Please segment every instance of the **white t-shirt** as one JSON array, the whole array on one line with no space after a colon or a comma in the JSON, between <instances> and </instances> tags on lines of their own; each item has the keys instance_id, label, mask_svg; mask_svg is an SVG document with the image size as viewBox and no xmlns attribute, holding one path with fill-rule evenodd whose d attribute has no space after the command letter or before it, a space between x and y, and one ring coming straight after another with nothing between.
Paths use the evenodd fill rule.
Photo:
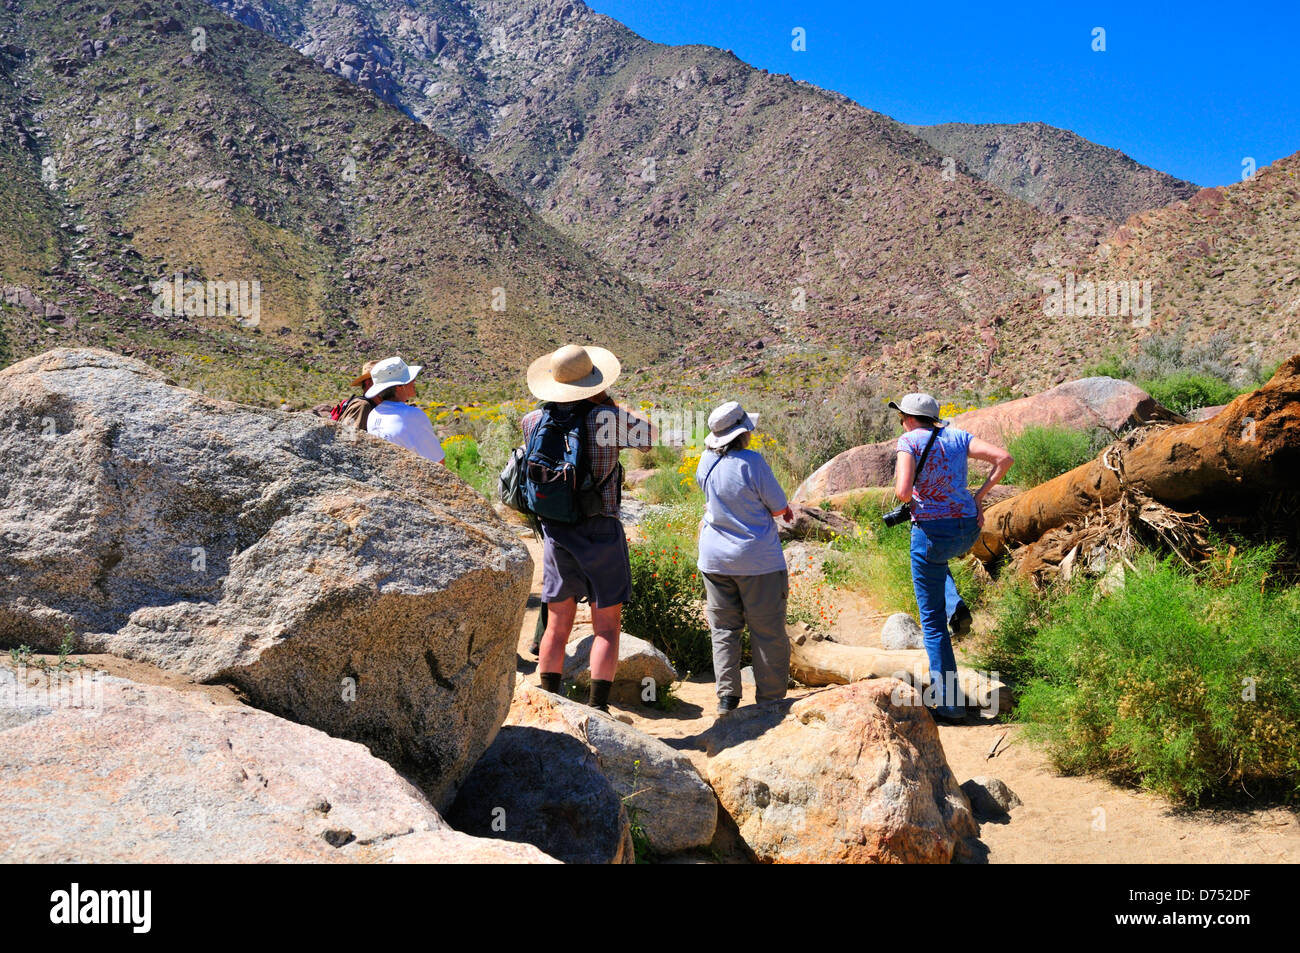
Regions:
<instances>
[{"instance_id":1,"label":"white t-shirt","mask_svg":"<svg viewBox=\"0 0 1300 953\"><path fill-rule=\"evenodd\" d=\"M367 425L368 432L409 449L436 463L444 460L445 454L428 416L418 407L396 401L386 400L374 407L368 416Z\"/></svg>"}]
</instances>

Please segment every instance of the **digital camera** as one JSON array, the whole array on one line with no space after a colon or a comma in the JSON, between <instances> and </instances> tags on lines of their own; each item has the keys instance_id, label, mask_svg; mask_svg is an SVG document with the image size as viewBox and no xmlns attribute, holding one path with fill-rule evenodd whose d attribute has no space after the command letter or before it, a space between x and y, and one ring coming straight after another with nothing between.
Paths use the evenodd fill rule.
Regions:
<instances>
[{"instance_id":1,"label":"digital camera","mask_svg":"<svg viewBox=\"0 0 1300 953\"><path fill-rule=\"evenodd\" d=\"M894 509L882 515L883 521L887 527L894 527L909 520L911 515L910 504L904 503Z\"/></svg>"}]
</instances>

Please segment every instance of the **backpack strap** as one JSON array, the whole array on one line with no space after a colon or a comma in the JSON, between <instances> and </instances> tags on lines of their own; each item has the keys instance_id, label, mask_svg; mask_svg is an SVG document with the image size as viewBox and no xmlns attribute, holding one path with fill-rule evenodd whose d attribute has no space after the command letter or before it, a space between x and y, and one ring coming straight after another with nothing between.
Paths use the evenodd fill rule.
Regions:
<instances>
[{"instance_id":1,"label":"backpack strap","mask_svg":"<svg viewBox=\"0 0 1300 953\"><path fill-rule=\"evenodd\" d=\"M701 482L701 491L707 495L707 483L709 478L720 463L722 462L723 456L722 454L718 454L714 451L717 458L706 474Z\"/></svg>"}]
</instances>

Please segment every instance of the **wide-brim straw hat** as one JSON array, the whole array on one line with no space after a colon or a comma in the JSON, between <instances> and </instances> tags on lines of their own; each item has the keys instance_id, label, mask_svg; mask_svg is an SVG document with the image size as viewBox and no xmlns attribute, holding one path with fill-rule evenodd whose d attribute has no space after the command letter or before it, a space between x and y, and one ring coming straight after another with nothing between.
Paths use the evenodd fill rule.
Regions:
<instances>
[{"instance_id":1,"label":"wide-brim straw hat","mask_svg":"<svg viewBox=\"0 0 1300 953\"><path fill-rule=\"evenodd\" d=\"M368 361L363 366L362 373L351 381L351 386L356 387L368 388L371 384L371 373L377 361Z\"/></svg>"},{"instance_id":2,"label":"wide-brim straw hat","mask_svg":"<svg viewBox=\"0 0 1300 953\"><path fill-rule=\"evenodd\" d=\"M739 402L729 401L716 408L709 416L708 423L711 432L704 439L705 446L710 449L717 449L729 443L741 433L752 431L756 428L756 419L753 415L746 413Z\"/></svg>"},{"instance_id":3,"label":"wide-brim straw hat","mask_svg":"<svg viewBox=\"0 0 1300 953\"><path fill-rule=\"evenodd\" d=\"M531 364L527 373L527 383L532 394L540 400L551 402L571 402L597 395L611 386L621 373L621 364L617 357L607 349L593 346L566 345L551 353L540 357Z\"/></svg>"}]
</instances>

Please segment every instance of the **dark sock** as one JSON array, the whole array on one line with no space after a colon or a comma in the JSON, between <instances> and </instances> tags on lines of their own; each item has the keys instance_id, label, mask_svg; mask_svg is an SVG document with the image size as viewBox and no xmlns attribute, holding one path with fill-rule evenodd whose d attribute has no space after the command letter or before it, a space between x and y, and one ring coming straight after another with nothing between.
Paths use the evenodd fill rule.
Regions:
<instances>
[{"instance_id":1,"label":"dark sock","mask_svg":"<svg viewBox=\"0 0 1300 953\"><path fill-rule=\"evenodd\" d=\"M592 679L589 696L588 705L602 711L608 711L608 702L612 685L612 681Z\"/></svg>"},{"instance_id":2,"label":"dark sock","mask_svg":"<svg viewBox=\"0 0 1300 953\"><path fill-rule=\"evenodd\" d=\"M544 690L555 694L559 694L561 690L561 673L540 673L541 686Z\"/></svg>"}]
</instances>

